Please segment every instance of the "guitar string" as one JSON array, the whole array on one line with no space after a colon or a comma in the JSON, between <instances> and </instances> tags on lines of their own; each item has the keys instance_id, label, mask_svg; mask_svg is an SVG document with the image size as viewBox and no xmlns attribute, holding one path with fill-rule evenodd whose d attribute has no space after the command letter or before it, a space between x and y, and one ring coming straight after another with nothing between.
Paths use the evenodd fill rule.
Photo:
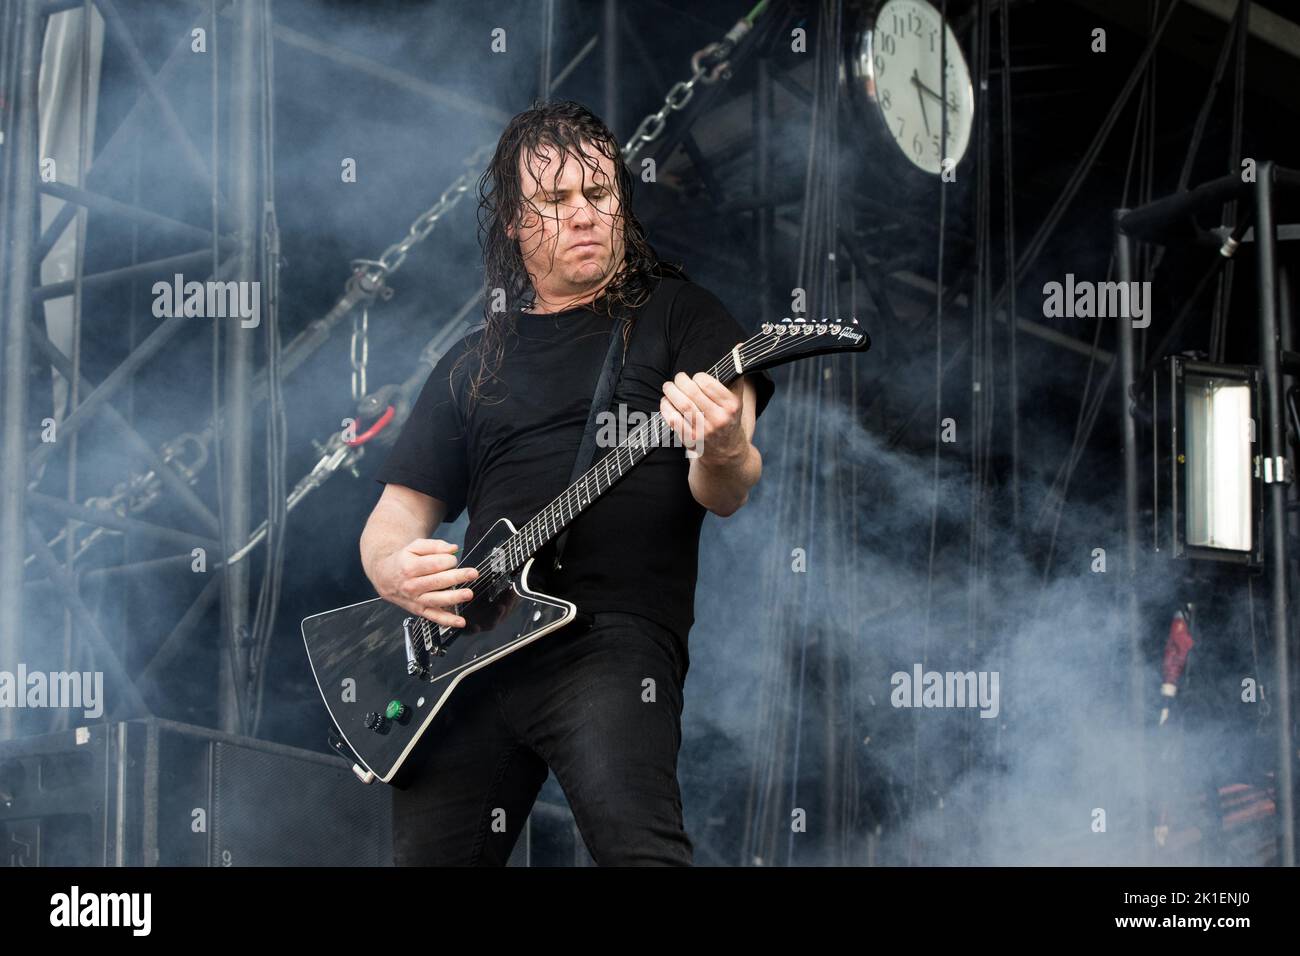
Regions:
<instances>
[{"instance_id":1,"label":"guitar string","mask_svg":"<svg viewBox=\"0 0 1300 956\"><path fill-rule=\"evenodd\" d=\"M624 451L629 452L628 469L638 464L631 454L640 450L648 454L651 449L641 442L650 431L661 429L667 420L657 411L650 418L631 433L615 451L593 466L556 498L516 531L499 549L511 556L505 571L491 571L473 582L474 596L468 601L454 607L466 608L478 601L499 581L510 576L514 570L547 543L608 489L599 490L583 504L581 491L594 475L598 489L602 470L608 475L610 462L617 464ZM757 343L752 339L740 346L741 365L765 355L774 358L791 350L789 346L818 338L828 333L795 333L770 342L767 338L774 333L761 333ZM574 495L578 510L569 509L571 516L559 526L548 536L545 530L549 522L536 525L547 513ZM716 378L718 373L735 367L729 354L713 365L709 373ZM855 328L847 323L776 324L774 328L802 328L815 329L817 325L839 324L843 328ZM424 637L431 637L430 626L435 623L421 616L421 628ZM458 628L438 624L439 635ZM620 473L625 468L619 464Z\"/></svg>"},{"instance_id":2,"label":"guitar string","mask_svg":"<svg viewBox=\"0 0 1300 956\"><path fill-rule=\"evenodd\" d=\"M536 546L528 548L528 554L533 553L545 543L534 532L539 521L541 528L546 529L550 523L542 519L547 513L553 510L559 511L563 520L562 508L557 508L557 505L572 504L569 499L575 497L581 509L586 507L581 502L582 486L588 483L587 479L595 474L601 466L610 461L617 463L617 456L626 451L646 450L641 441L644 433L652 432L657 429L661 430L665 420L656 412L652 417L635 430L613 455L608 456L572 484L553 501L540 511L522 527L517 532L504 547L511 547L521 538L527 546L534 538L538 542ZM748 361L769 352L774 356L788 350L782 346L786 343L813 337L800 334L776 340L775 345L764 342L755 343L753 339L743 344L739 350L743 360ZM718 361L710 370L710 374L716 377L734 367L729 354ZM805 325L788 325L776 327L814 328L819 324L829 327L832 323L809 323ZM763 346L750 354L751 344ZM521 553L517 555L521 562L529 555ZM571 521L578 515L574 512L567 521ZM560 528L556 527L553 532L558 535ZM772 333L761 333L764 338ZM515 548L516 551L522 552L523 548ZM629 461L629 467L636 463ZM597 495L605 493L601 490Z\"/></svg>"}]
</instances>

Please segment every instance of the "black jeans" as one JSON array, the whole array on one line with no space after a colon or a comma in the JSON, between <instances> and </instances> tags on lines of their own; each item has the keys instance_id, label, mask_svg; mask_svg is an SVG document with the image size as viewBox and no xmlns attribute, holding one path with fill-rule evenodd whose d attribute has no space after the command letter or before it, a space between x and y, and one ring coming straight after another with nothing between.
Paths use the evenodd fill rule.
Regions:
<instances>
[{"instance_id":1,"label":"black jeans","mask_svg":"<svg viewBox=\"0 0 1300 956\"><path fill-rule=\"evenodd\" d=\"M397 865L505 865L550 768L565 793L586 846L598 865L691 865L694 846L685 831L676 768L681 739L684 672L671 631L638 614L597 613L589 630L566 626L464 679L427 731L436 736L423 765L405 789L393 789L394 858Z\"/></svg>"}]
</instances>

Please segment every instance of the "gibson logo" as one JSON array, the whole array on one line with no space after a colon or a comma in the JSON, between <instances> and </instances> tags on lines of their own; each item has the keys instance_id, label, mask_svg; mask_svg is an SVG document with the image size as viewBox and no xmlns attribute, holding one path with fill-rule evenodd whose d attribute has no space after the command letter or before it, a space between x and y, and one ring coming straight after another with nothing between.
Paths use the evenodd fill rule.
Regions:
<instances>
[{"instance_id":1,"label":"gibson logo","mask_svg":"<svg viewBox=\"0 0 1300 956\"><path fill-rule=\"evenodd\" d=\"M847 339L856 344L862 340L863 335L847 327L843 327L838 337L840 339Z\"/></svg>"}]
</instances>

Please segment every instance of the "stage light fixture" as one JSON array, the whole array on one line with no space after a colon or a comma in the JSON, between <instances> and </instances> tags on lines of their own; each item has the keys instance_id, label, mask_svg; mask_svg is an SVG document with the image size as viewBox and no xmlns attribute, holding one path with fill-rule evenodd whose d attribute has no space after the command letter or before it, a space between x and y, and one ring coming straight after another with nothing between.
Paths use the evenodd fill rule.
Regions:
<instances>
[{"instance_id":1,"label":"stage light fixture","mask_svg":"<svg viewBox=\"0 0 1300 956\"><path fill-rule=\"evenodd\" d=\"M1261 557L1262 478L1257 429L1259 418L1259 370L1253 367L1210 364L1175 355L1171 358L1172 496L1174 556L1258 564Z\"/></svg>"}]
</instances>

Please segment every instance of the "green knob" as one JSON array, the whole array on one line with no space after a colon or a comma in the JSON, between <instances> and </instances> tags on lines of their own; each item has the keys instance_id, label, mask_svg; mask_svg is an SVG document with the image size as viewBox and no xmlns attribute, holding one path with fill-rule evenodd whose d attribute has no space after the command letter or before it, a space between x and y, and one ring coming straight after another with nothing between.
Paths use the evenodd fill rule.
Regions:
<instances>
[{"instance_id":1,"label":"green knob","mask_svg":"<svg viewBox=\"0 0 1300 956\"><path fill-rule=\"evenodd\" d=\"M388 719L393 720L398 720L406 713L406 708L404 704L398 700L392 700L387 705L385 714Z\"/></svg>"}]
</instances>

